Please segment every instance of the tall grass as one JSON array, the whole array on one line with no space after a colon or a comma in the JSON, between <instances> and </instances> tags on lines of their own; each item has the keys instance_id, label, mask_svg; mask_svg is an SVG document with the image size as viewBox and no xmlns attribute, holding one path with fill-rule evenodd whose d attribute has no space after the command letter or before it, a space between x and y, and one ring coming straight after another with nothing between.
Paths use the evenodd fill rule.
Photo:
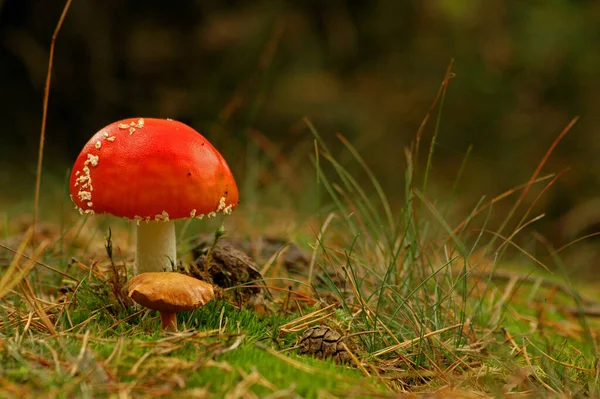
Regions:
<instances>
[{"instance_id":1,"label":"tall grass","mask_svg":"<svg viewBox=\"0 0 600 399\"><path fill-rule=\"evenodd\" d=\"M596 347L593 333L582 311L576 323L581 325L583 345L565 347L561 354L570 360L562 363L545 353L554 351L562 333L539 340L538 332L524 332L522 324L528 301L515 300L515 294L529 290L528 276L549 268L545 262L533 256L516 243L517 236L541 218L543 214L530 217L533 207L562 174L541 176L541 171L558 144L578 120L574 118L560 134L541 160L529 181L487 201L483 197L466 217L453 227L446 216L454 205L455 192L471 151L469 147L447 200L428 197L428 190L437 138L440 133L443 102L452 75L450 64L439 92L416 137L416 143L404 149L404 201L398 206L390 203L380 182L356 149L341 134L336 137L367 178L361 180L340 163L315 126L307 119L307 125L315 140L316 152L313 163L317 171L317 182L329 196L334 206L328 222L332 220L331 233L319 236L317 266L326 277L328 290L335 293L342 303L344 327L357 333L364 349L363 359L385 369L384 365L407 368L420 383L429 383L433 374L448 383L456 375L489 374L495 368L503 378L525 366L530 370L524 380L535 379L537 388L554 393L571 392L583 369L589 379L595 371ZM524 264L526 272L513 274L505 287L497 284L498 269L509 263L503 256L510 245L525 255L530 262ZM423 138L427 123L437 106L437 116L425 164L419 165L419 144ZM509 235L503 235L524 199L534 186L546 182L530 206L525 210ZM494 204L518 196L499 226L492 230L491 222ZM564 300L581 307L577 292L571 288L563 289ZM555 274L566 268L557 257L554 266ZM509 331L520 333L521 344L515 344ZM508 356L499 349L510 345L513 356ZM498 385L487 389L506 392L507 386ZM528 297L534 303L539 286ZM597 380L589 389L596 393ZM557 255L551 247L549 253Z\"/></svg>"}]
</instances>

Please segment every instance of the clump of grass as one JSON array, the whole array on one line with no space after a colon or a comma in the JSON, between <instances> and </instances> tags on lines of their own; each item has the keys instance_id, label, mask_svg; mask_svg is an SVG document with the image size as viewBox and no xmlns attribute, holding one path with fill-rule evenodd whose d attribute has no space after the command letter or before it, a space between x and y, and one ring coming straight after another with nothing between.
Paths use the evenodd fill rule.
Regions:
<instances>
[{"instance_id":1,"label":"clump of grass","mask_svg":"<svg viewBox=\"0 0 600 399\"><path fill-rule=\"evenodd\" d=\"M109 260L88 265L80 263L73 274L78 283L60 291L66 294L51 301L38 292L33 298L39 305L26 301L26 294L7 289L0 311L2 326L0 333L0 361L3 366L3 394L32 396L53 393L69 396L102 396L126 392L130 395L148 396L178 394L195 395L203 392L207 395L269 395L300 394L306 397L317 397L328 392L355 392L359 394L381 392L382 388L376 382L360 381L357 370L341 368L332 361L321 361L291 354L281 355L276 351L295 345L296 334L280 334L279 327L297 317L297 313L257 315L252 309L237 307L224 301L214 301L196 312L178 315L183 332L165 335L160 329L157 314L127 306L120 302L112 287L114 264ZM41 316L35 313L35 306L40 306L50 327L45 325ZM21 281L24 285L32 275L26 273ZM30 234L25 236L21 249L25 248ZM18 277L19 265L10 269ZM19 262L19 252L12 263Z\"/></svg>"},{"instance_id":2,"label":"clump of grass","mask_svg":"<svg viewBox=\"0 0 600 399\"><path fill-rule=\"evenodd\" d=\"M576 122L576 118L562 131L545 155L527 183L486 202L483 198L465 219L454 228L444 216L452 204L428 197L428 184L444 97L451 75L450 67L430 112L439 100L438 115L424 170L420 171L417 162L419 145L429 113L418 134L415 146L404 150L406 161L404 203L394 209L376 177L354 147L342 135L338 139L363 170L366 179L360 180L338 161L315 127L307 120L317 146L314 162L318 172L318 181L336 205L323 224L331 233L319 236L316 250L319 254L316 264L327 278L329 290L340 300L343 313L340 318L349 331L370 333L359 335L363 351L360 360L389 378L391 388L429 391L460 384L494 394L535 391L537 395L589 394L597 391L597 378L595 336L583 314L565 314L564 307L568 305L582 308L577 291L563 285L560 297L540 287L544 278L528 279L533 271L549 272L546 264L528 253L515 242L517 235L544 215L528 219L533 207L558 176L540 176L540 172L554 149ZM505 273L503 255L508 246L514 246L530 259L519 268L527 272L513 273L504 284L497 284L497 277ZM519 196L498 229L490 230L491 207L499 201L508 199L513 193ZM502 235L525 197L537 184L550 180L526 210L510 235ZM561 327L568 324L579 332L568 335ZM333 176L322 166L327 162L334 170ZM557 254L549 247L549 254ZM560 267L560 258L554 260Z\"/></svg>"}]
</instances>

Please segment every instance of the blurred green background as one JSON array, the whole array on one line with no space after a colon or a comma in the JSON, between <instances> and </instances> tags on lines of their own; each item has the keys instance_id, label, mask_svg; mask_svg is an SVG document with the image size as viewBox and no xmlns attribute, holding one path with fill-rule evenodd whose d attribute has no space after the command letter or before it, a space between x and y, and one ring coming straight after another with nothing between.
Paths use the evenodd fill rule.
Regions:
<instances>
[{"instance_id":1,"label":"blurred green background","mask_svg":"<svg viewBox=\"0 0 600 399\"><path fill-rule=\"evenodd\" d=\"M311 136L301 118L309 117L327 141L334 143L337 131L348 137L379 176L387 192L401 199L405 164L403 148L410 145L435 96L450 60L455 59L454 74L446 99L432 171L436 189L441 193L450 188L469 145L474 145L458 195L464 216L484 193L489 198L526 181L554 139L576 114L580 120L549 160L544 174L571 167L535 209L548 213L544 221L534 226L558 245L600 227L599 173L600 35L600 2L576 0L519 1L488 0L364 1L323 0L291 1L90 1L74 0L57 41L47 129L45 171L62 176L91 134L114 120L135 116L167 117L181 120L205 134L228 159L240 182L246 180L253 157L266 157L278 165L286 164L285 157L295 157L292 170L288 170L289 191L298 190L293 177L303 166L310 175ZM65 1L0 0L0 188L7 197L21 184L30 195L34 179L49 42ZM427 148L432 132L432 122L425 134L423 149ZM579 263L589 263L597 253L592 249ZM257 184L269 184L273 180L256 178ZM338 145L342 161L350 160Z\"/></svg>"}]
</instances>

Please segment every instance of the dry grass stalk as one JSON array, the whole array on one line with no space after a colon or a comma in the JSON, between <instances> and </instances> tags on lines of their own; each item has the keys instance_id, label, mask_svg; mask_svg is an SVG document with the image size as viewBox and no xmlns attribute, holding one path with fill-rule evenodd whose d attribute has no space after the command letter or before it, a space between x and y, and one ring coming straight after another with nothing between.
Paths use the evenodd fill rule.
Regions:
<instances>
[{"instance_id":1,"label":"dry grass stalk","mask_svg":"<svg viewBox=\"0 0 600 399\"><path fill-rule=\"evenodd\" d=\"M302 331L309 326L315 323L326 319L332 317L334 314L334 312L328 312L339 305L335 303L325 307L312 312L298 318L281 326L280 327L280 331L285 333L289 333Z\"/></svg>"},{"instance_id":2,"label":"dry grass stalk","mask_svg":"<svg viewBox=\"0 0 600 399\"><path fill-rule=\"evenodd\" d=\"M34 263L29 261L22 269L19 265L25 251L28 246L33 234L33 229L29 228L25 234L10 263L8 268L4 273L0 281L0 299L2 298L22 281L29 273L32 270ZM38 247L35 253L40 254L46 245Z\"/></svg>"},{"instance_id":3,"label":"dry grass stalk","mask_svg":"<svg viewBox=\"0 0 600 399\"><path fill-rule=\"evenodd\" d=\"M37 224L39 205L41 181L44 148L46 125L48 106L52 69L55 45L57 37L72 1L73 0L67 0L52 37L50 48L44 94L42 120L41 126L36 177L35 192L34 199L33 220L32 227L34 232L36 230Z\"/></svg>"},{"instance_id":4,"label":"dry grass stalk","mask_svg":"<svg viewBox=\"0 0 600 399\"><path fill-rule=\"evenodd\" d=\"M363 374L366 378L371 376L370 374L362 364L355 354L354 354L346 344L342 342L341 346L346 352L350 358L357 367Z\"/></svg>"},{"instance_id":5,"label":"dry grass stalk","mask_svg":"<svg viewBox=\"0 0 600 399\"><path fill-rule=\"evenodd\" d=\"M440 329L423 335L422 337L418 337L387 348L385 348L373 353L372 356L377 357L381 356L385 354L390 353L408 346L410 346L426 338L452 330L458 328L462 326L462 324L457 324Z\"/></svg>"}]
</instances>

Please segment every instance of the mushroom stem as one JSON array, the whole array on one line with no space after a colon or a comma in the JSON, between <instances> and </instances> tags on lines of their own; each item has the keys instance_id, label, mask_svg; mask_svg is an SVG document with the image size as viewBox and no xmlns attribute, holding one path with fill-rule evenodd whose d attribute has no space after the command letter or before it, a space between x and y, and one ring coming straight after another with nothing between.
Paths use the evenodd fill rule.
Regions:
<instances>
[{"instance_id":1,"label":"mushroom stem","mask_svg":"<svg viewBox=\"0 0 600 399\"><path fill-rule=\"evenodd\" d=\"M177 326L176 313L162 312L160 312L160 314L162 325L162 329L176 332L177 330Z\"/></svg>"},{"instance_id":2,"label":"mushroom stem","mask_svg":"<svg viewBox=\"0 0 600 399\"><path fill-rule=\"evenodd\" d=\"M172 265L176 265L176 242L175 225L174 221L154 221L150 222L141 222L137 227L136 266L136 274L147 272L154 272L173 271Z\"/></svg>"}]
</instances>

